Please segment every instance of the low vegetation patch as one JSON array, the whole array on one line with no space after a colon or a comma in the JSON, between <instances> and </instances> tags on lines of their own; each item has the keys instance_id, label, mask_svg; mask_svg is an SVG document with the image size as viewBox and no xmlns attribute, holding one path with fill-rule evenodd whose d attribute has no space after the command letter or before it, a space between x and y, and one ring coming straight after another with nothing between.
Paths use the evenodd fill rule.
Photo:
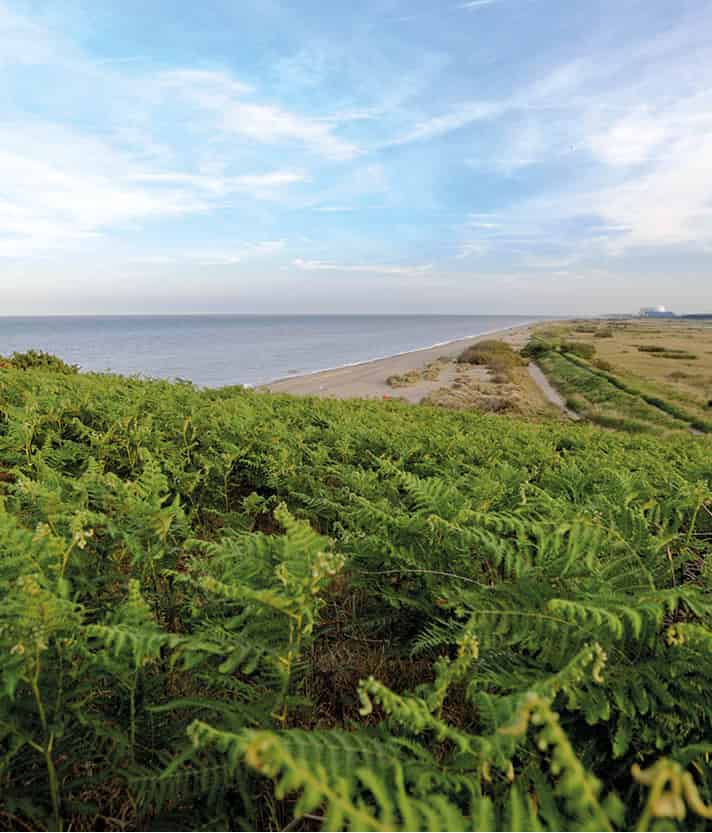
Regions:
<instances>
[{"instance_id":1,"label":"low vegetation patch","mask_svg":"<svg viewBox=\"0 0 712 833\"><path fill-rule=\"evenodd\" d=\"M686 350L669 348L657 345L641 345L637 348L640 352L651 353L657 358L681 359L694 360L698 356Z\"/></svg>"},{"instance_id":2,"label":"low vegetation patch","mask_svg":"<svg viewBox=\"0 0 712 833\"><path fill-rule=\"evenodd\" d=\"M590 361L594 356L596 351L594 345L586 342L574 341L563 341L560 346L560 350L565 353L569 353L580 357Z\"/></svg>"},{"instance_id":3,"label":"low vegetation patch","mask_svg":"<svg viewBox=\"0 0 712 833\"><path fill-rule=\"evenodd\" d=\"M487 340L476 343L464 350L458 358L458 362L489 367L493 373L493 378L495 382L503 383L511 381L514 368L520 367L526 363L520 354L505 342L497 340Z\"/></svg>"},{"instance_id":4,"label":"low vegetation patch","mask_svg":"<svg viewBox=\"0 0 712 833\"><path fill-rule=\"evenodd\" d=\"M696 354L681 350L666 350L663 352L654 354L654 358L662 358L676 360L695 360L698 358Z\"/></svg>"},{"instance_id":5,"label":"low vegetation patch","mask_svg":"<svg viewBox=\"0 0 712 833\"><path fill-rule=\"evenodd\" d=\"M404 374L388 376L385 383L394 388L409 386L423 380L430 381L434 381L438 379L443 369L451 361L447 358L441 358L429 363L422 369L412 370Z\"/></svg>"}]
</instances>

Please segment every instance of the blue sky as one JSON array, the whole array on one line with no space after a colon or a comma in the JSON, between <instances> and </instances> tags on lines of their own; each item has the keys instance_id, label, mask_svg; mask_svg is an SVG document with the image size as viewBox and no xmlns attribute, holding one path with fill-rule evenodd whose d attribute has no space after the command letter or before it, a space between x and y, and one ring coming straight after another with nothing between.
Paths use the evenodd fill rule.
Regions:
<instances>
[{"instance_id":1,"label":"blue sky","mask_svg":"<svg viewBox=\"0 0 712 833\"><path fill-rule=\"evenodd\" d=\"M567 313L624 311L659 303L681 310L712 309L712 4L698 0L453 0L332 0L205 0L201 3L125 0L0 0L0 313L273 312L378 312Z\"/></svg>"}]
</instances>

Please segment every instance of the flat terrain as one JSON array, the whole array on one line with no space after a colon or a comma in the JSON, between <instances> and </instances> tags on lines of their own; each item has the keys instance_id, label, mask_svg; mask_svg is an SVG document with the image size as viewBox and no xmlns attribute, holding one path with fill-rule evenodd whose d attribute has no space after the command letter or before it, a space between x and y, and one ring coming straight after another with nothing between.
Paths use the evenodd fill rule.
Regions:
<instances>
[{"instance_id":1,"label":"flat terrain","mask_svg":"<svg viewBox=\"0 0 712 833\"><path fill-rule=\"evenodd\" d=\"M565 397L568 406L584 417L605 426L637 430L708 432L712 417L712 322L632 319L621 321L577 321L534 328L534 339L554 348L537 360L554 387Z\"/></svg>"},{"instance_id":2,"label":"flat terrain","mask_svg":"<svg viewBox=\"0 0 712 833\"><path fill-rule=\"evenodd\" d=\"M712 394L712 322L672 321L630 321L612 327L613 339L602 339L577 333L576 338L588 338L595 343L598 355L625 373L639 377L668 390L673 395L684 399L704 410ZM663 348L663 353L640 351L640 346L654 346ZM686 353L690 354L692 358L678 358Z\"/></svg>"}]
</instances>

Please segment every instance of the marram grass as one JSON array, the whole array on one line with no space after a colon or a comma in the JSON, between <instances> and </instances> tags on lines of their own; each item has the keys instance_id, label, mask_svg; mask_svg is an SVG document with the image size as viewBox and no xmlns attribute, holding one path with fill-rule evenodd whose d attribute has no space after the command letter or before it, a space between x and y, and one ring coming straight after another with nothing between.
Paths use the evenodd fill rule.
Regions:
<instances>
[{"instance_id":1,"label":"marram grass","mask_svg":"<svg viewBox=\"0 0 712 833\"><path fill-rule=\"evenodd\" d=\"M707 438L658 438L381 403L302 400L233 390L199 391L188 385L8 367L0 372L0 825L12 829L156 829L551 830L706 829L710 826L712 727L712 453Z\"/></svg>"}]
</instances>

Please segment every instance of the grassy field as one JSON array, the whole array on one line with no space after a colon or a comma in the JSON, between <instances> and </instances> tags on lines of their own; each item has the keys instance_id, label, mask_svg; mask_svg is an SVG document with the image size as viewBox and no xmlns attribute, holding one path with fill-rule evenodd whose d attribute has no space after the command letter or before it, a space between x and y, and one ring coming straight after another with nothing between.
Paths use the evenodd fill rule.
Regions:
<instances>
[{"instance_id":1,"label":"grassy field","mask_svg":"<svg viewBox=\"0 0 712 833\"><path fill-rule=\"evenodd\" d=\"M701 322L631 320L608 322L574 322L570 324L540 327L534 338L556 348L538 357L539 364L560 391L570 399L569 404L583 416L599 424L636 431L668 431L691 430L706 433L712 428L712 325ZM589 356L577 355L587 351L593 351Z\"/></svg>"},{"instance_id":2,"label":"grassy field","mask_svg":"<svg viewBox=\"0 0 712 833\"><path fill-rule=\"evenodd\" d=\"M0 366L0 827L6 829L123 830L708 830L712 798L712 459L708 440L660 423L670 436L638 435L552 421L543 423L394 402L316 400L84 374L37 357Z\"/></svg>"}]
</instances>

